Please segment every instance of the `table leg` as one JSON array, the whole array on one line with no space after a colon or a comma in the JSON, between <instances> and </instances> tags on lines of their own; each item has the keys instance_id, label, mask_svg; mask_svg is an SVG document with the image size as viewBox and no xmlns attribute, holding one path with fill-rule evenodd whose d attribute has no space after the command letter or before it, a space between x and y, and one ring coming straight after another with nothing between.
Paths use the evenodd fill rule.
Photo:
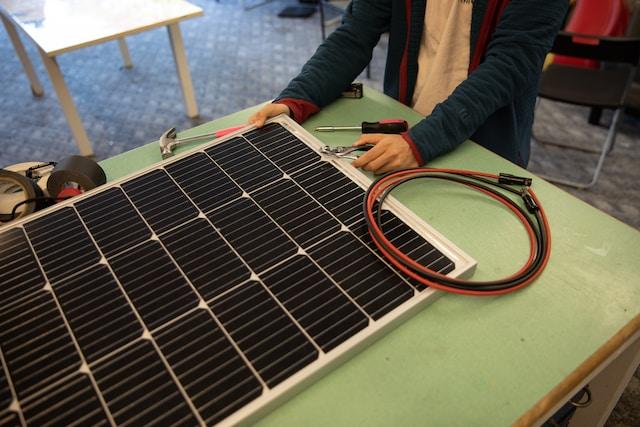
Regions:
<instances>
[{"instance_id":1,"label":"table leg","mask_svg":"<svg viewBox=\"0 0 640 427\"><path fill-rule=\"evenodd\" d=\"M124 38L119 38L118 41L119 46L123 59L125 68L132 68L133 65L131 59L128 47L125 38L123 37Z\"/></svg>"},{"instance_id":2,"label":"table leg","mask_svg":"<svg viewBox=\"0 0 640 427\"><path fill-rule=\"evenodd\" d=\"M69 93L57 61L55 57L50 57L43 51L39 49L40 55L51 80L53 86L57 95L63 111L66 117L73 136L79 148L80 152L83 156L93 156L93 151L89 140L77 111L74 103Z\"/></svg>"},{"instance_id":3,"label":"table leg","mask_svg":"<svg viewBox=\"0 0 640 427\"><path fill-rule=\"evenodd\" d=\"M193 118L198 117L198 110L189 69L186 56L184 49L182 37L179 27L177 23L174 23L167 26L173 54L182 91L187 115L188 117Z\"/></svg>"},{"instance_id":4,"label":"table leg","mask_svg":"<svg viewBox=\"0 0 640 427\"><path fill-rule=\"evenodd\" d=\"M29 80L32 92L34 96L42 96L44 92L41 84L35 72L32 64L29 58L13 23L3 15L0 14L0 16L6 29L10 39L22 65L25 73Z\"/></svg>"}]
</instances>

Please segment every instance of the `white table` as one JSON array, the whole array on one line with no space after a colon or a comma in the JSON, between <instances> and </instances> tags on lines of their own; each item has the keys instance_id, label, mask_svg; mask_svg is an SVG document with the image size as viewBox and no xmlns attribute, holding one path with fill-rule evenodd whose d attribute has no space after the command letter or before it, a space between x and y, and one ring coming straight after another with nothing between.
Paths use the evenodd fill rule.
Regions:
<instances>
[{"instance_id":1,"label":"white table","mask_svg":"<svg viewBox=\"0 0 640 427\"><path fill-rule=\"evenodd\" d=\"M69 93L56 58L60 54L111 40L118 40L125 67L131 67L132 63L124 37L161 26L167 27L185 104L187 116L198 117L198 110L181 34L178 24L182 20L203 15L202 9L183 0L134 0L120 1L98 0L0 0L0 16L31 85L34 96L42 96L43 90L15 27L22 29L37 47L81 154L87 156L93 155L93 150L75 105Z\"/></svg>"}]
</instances>

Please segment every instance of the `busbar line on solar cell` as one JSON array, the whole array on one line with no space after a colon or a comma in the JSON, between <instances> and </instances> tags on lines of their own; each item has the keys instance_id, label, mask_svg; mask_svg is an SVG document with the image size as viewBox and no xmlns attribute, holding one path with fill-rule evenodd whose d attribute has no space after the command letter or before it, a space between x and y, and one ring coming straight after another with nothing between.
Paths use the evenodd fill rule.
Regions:
<instances>
[{"instance_id":1,"label":"busbar line on solar cell","mask_svg":"<svg viewBox=\"0 0 640 427\"><path fill-rule=\"evenodd\" d=\"M88 200L78 202L75 206L82 219L96 243L106 258L131 246L149 239L152 233L138 212L120 188L113 188L103 192ZM95 199L99 203L92 203Z\"/></svg>"},{"instance_id":2,"label":"busbar line on solar cell","mask_svg":"<svg viewBox=\"0 0 640 427\"><path fill-rule=\"evenodd\" d=\"M274 181L282 176L282 172L261 153L242 138L236 138L214 146L204 151L222 168L242 188L248 192ZM238 157L242 160L238 162Z\"/></svg>"},{"instance_id":3,"label":"busbar line on solar cell","mask_svg":"<svg viewBox=\"0 0 640 427\"><path fill-rule=\"evenodd\" d=\"M165 167L171 176L202 212L207 212L241 196L243 191L222 171L218 165L214 162L205 153L198 153L180 160Z\"/></svg>"},{"instance_id":4,"label":"busbar line on solar cell","mask_svg":"<svg viewBox=\"0 0 640 427\"><path fill-rule=\"evenodd\" d=\"M180 272L173 263L158 241L151 240L124 254L113 257L110 262L116 276L149 329L155 329L168 320L198 305L199 299Z\"/></svg>"},{"instance_id":5,"label":"busbar line on solar cell","mask_svg":"<svg viewBox=\"0 0 640 427\"><path fill-rule=\"evenodd\" d=\"M242 198L223 208L212 212L208 216L212 223L216 226L252 269L259 274L261 272L281 261L287 259L298 251L297 246L251 199ZM254 241L256 235L260 236L259 244Z\"/></svg>"},{"instance_id":6,"label":"busbar line on solar cell","mask_svg":"<svg viewBox=\"0 0 640 427\"><path fill-rule=\"evenodd\" d=\"M114 357L95 366L93 370L96 381L115 421L118 425L135 424L181 425L190 426L203 421L185 392L179 385L151 340L140 339L137 343L125 349Z\"/></svg>"},{"instance_id":7,"label":"busbar line on solar cell","mask_svg":"<svg viewBox=\"0 0 640 427\"><path fill-rule=\"evenodd\" d=\"M138 320L121 289L117 284L108 268L104 265L96 265L83 273L56 285L54 291L73 332L88 363L92 362L141 336L143 332L143 326Z\"/></svg>"},{"instance_id":8,"label":"busbar line on solar cell","mask_svg":"<svg viewBox=\"0 0 640 427\"><path fill-rule=\"evenodd\" d=\"M309 247L331 235L336 233L341 227L340 223L334 218L306 193L290 180L283 179L252 194L252 198L259 204L274 221L278 224L303 248Z\"/></svg>"},{"instance_id":9,"label":"busbar line on solar cell","mask_svg":"<svg viewBox=\"0 0 640 427\"><path fill-rule=\"evenodd\" d=\"M248 282L210 304L213 312L218 318L270 388L282 381L286 377L297 371L318 357L318 350L288 314L259 282Z\"/></svg>"},{"instance_id":10,"label":"busbar line on solar cell","mask_svg":"<svg viewBox=\"0 0 640 427\"><path fill-rule=\"evenodd\" d=\"M0 412L0 426L7 427L20 427L23 425L22 424L19 419L17 414L13 412L8 411L6 412Z\"/></svg>"},{"instance_id":11,"label":"busbar line on solar cell","mask_svg":"<svg viewBox=\"0 0 640 427\"><path fill-rule=\"evenodd\" d=\"M15 393L15 388L8 373L8 368L1 347L0 350L0 426L9 426L18 425L20 426L24 424L24 418L21 409L18 404L17 397Z\"/></svg>"},{"instance_id":12,"label":"busbar line on solar cell","mask_svg":"<svg viewBox=\"0 0 640 427\"><path fill-rule=\"evenodd\" d=\"M187 277L197 290L204 300L209 300L249 279L251 272L248 268L206 219L198 218L161 236L161 241Z\"/></svg>"},{"instance_id":13,"label":"busbar line on solar cell","mask_svg":"<svg viewBox=\"0 0 640 427\"><path fill-rule=\"evenodd\" d=\"M318 200L343 223L350 226L362 220L361 204L364 194L364 190L337 170L333 165L324 162L306 169L301 172L292 174L292 179L305 189L308 193Z\"/></svg>"},{"instance_id":14,"label":"busbar line on solar cell","mask_svg":"<svg viewBox=\"0 0 640 427\"><path fill-rule=\"evenodd\" d=\"M51 293L42 291L29 299L16 303L0 311L0 344L7 362L7 367L18 397L22 400L80 368L82 361L71 336L68 332L64 321Z\"/></svg>"},{"instance_id":15,"label":"busbar line on solar cell","mask_svg":"<svg viewBox=\"0 0 640 427\"><path fill-rule=\"evenodd\" d=\"M0 310L5 306L13 301L19 300L43 287L45 283L45 279L25 236L23 229L19 228L14 228L0 234L0 284Z\"/></svg>"},{"instance_id":16,"label":"busbar line on solar cell","mask_svg":"<svg viewBox=\"0 0 640 427\"><path fill-rule=\"evenodd\" d=\"M56 280L78 272L98 262L101 257L88 233L84 227L73 207L66 207L48 215L26 223L24 227L30 242L48 279L52 284Z\"/></svg>"},{"instance_id":17,"label":"busbar line on solar cell","mask_svg":"<svg viewBox=\"0 0 640 427\"><path fill-rule=\"evenodd\" d=\"M150 227L158 234L180 225L184 221L197 216L198 212L196 208L164 170L157 169L147 174L122 184L124 191Z\"/></svg>"},{"instance_id":18,"label":"busbar line on solar cell","mask_svg":"<svg viewBox=\"0 0 640 427\"><path fill-rule=\"evenodd\" d=\"M390 240L395 241L400 241L403 236L405 240L396 246L421 264L435 271L442 273L447 273L453 270L454 266L452 262L445 257L442 253L438 251L427 241L422 238L411 228L401 221L389 211L384 211L382 217L382 228ZM370 237L367 233L366 239L370 242Z\"/></svg>"},{"instance_id":19,"label":"busbar line on solar cell","mask_svg":"<svg viewBox=\"0 0 640 427\"><path fill-rule=\"evenodd\" d=\"M347 339L355 331L363 329L368 323L368 318L355 303L320 270L308 257L299 255L291 262L273 269L263 276L263 281L284 306L322 349L327 352Z\"/></svg>"},{"instance_id":20,"label":"busbar line on solar cell","mask_svg":"<svg viewBox=\"0 0 640 427\"><path fill-rule=\"evenodd\" d=\"M265 125L262 129L249 132L243 136L252 143L251 144L261 151L279 167L288 174L308 166L320 159L320 155L303 142L297 138L283 127L277 124L272 123Z\"/></svg>"},{"instance_id":21,"label":"busbar line on solar cell","mask_svg":"<svg viewBox=\"0 0 640 427\"><path fill-rule=\"evenodd\" d=\"M414 292L410 286L366 247L361 244L351 233L342 232L333 241L320 244L309 251L309 255L316 260L323 270L327 271L334 280L375 320L379 318L413 296ZM350 255L355 258L355 262L347 262Z\"/></svg>"},{"instance_id":22,"label":"busbar line on solar cell","mask_svg":"<svg viewBox=\"0 0 640 427\"><path fill-rule=\"evenodd\" d=\"M159 346L183 387L207 423L214 423L219 421L262 394L262 385L230 341L221 330L206 310L199 310L195 316L185 318L154 334Z\"/></svg>"},{"instance_id":23,"label":"busbar line on solar cell","mask_svg":"<svg viewBox=\"0 0 640 427\"><path fill-rule=\"evenodd\" d=\"M78 373L66 379L48 394L26 404L23 408L26 423L30 425L58 425L62 426L81 425L103 426L111 424L107 415L89 378L85 375Z\"/></svg>"}]
</instances>

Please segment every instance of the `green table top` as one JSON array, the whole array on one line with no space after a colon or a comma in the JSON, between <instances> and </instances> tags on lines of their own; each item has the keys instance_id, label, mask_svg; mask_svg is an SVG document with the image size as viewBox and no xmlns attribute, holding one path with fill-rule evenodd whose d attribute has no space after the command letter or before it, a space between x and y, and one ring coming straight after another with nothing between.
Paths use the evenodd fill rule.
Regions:
<instances>
[{"instance_id":1,"label":"green table top","mask_svg":"<svg viewBox=\"0 0 640 427\"><path fill-rule=\"evenodd\" d=\"M622 328L635 327L640 310L640 233L540 179L534 179L534 188L548 214L552 236L552 252L549 264L540 278L530 286L513 294L496 297L472 297L446 294L412 318L260 420L259 426L362 425L438 425L455 426L511 424L530 409ZM517 270L526 259L528 244L524 229L508 211L488 198L452 184L414 181L399 189L397 198L479 262L473 279L497 278ZM320 125L346 125L385 118L403 118L414 124L421 118L416 112L367 87L364 99L341 99L305 122L304 127L329 145L349 145L358 137L357 133L316 133L311 130ZM492 172L506 172L532 176L527 172L470 141L453 152L429 164L434 167L450 167ZM162 160L156 142L101 162L110 181ZM244 123L257 106L183 132L185 136Z\"/></svg>"}]
</instances>

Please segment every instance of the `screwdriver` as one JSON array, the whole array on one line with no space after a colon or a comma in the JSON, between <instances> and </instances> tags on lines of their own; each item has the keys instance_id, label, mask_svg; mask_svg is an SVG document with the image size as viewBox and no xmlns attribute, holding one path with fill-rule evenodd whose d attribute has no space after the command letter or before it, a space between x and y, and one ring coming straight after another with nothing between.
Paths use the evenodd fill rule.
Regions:
<instances>
[{"instance_id":1,"label":"screwdriver","mask_svg":"<svg viewBox=\"0 0 640 427\"><path fill-rule=\"evenodd\" d=\"M396 134L404 132L408 130L408 124L406 121L397 119L392 119L388 120L382 120L375 122L362 122L361 126L321 126L314 129L319 132L350 131L360 131L363 133L373 133Z\"/></svg>"}]
</instances>

